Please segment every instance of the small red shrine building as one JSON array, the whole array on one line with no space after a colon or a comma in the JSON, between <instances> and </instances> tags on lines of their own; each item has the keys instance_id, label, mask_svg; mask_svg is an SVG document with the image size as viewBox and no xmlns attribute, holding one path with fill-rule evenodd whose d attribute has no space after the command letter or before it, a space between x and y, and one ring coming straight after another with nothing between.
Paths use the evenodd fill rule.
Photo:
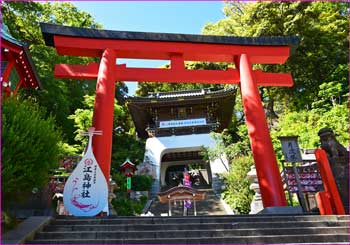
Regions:
<instances>
[{"instance_id":1,"label":"small red shrine building","mask_svg":"<svg viewBox=\"0 0 350 245\"><path fill-rule=\"evenodd\" d=\"M16 95L20 88L28 88L37 90L38 89L43 89L35 69L27 44L19 41L10 35L9 31L6 25L2 24L1 43L1 83L2 87L1 91L7 96Z\"/></svg>"}]
</instances>

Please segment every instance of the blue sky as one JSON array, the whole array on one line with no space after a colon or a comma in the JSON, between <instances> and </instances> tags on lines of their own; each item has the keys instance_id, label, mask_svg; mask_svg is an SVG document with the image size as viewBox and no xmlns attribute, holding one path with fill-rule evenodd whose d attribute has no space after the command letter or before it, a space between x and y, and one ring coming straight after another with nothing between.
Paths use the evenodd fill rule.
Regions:
<instances>
[{"instance_id":1,"label":"blue sky","mask_svg":"<svg viewBox=\"0 0 350 245\"><path fill-rule=\"evenodd\" d=\"M98 23L102 24L104 29L114 30L129 31L156 32L178 33L191 34L200 34L204 25L209 22L216 22L224 17L222 11L223 5L223 1L71 1L80 9L90 13ZM157 67L165 63L162 61L126 60L118 60L118 63L125 63L130 67ZM137 86L135 82L127 83L129 90L129 94L133 94Z\"/></svg>"}]
</instances>

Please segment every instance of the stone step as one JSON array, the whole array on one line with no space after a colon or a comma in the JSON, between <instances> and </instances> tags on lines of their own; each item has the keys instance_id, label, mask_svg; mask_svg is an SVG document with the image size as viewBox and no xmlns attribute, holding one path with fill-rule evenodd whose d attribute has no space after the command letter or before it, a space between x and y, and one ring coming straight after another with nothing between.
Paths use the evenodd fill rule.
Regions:
<instances>
[{"instance_id":1,"label":"stone step","mask_svg":"<svg viewBox=\"0 0 350 245\"><path fill-rule=\"evenodd\" d=\"M349 242L348 229L350 225L349 216L338 216L332 215L328 216L310 215L228 215L222 216L215 216L158 217L120 217L116 216L100 217L59 217L55 220L41 232L37 232L31 244L96 244L101 243L110 244L216 244L239 243L243 244L266 243L274 244L281 243L307 244L324 243L344 243Z\"/></svg>"},{"instance_id":2,"label":"stone step","mask_svg":"<svg viewBox=\"0 0 350 245\"><path fill-rule=\"evenodd\" d=\"M327 216L309 215L297 215L291 216L281 215L277 216L273 215L258 215L254 216L250 215L228 215L224 216L196 216L174 217L118 217L114 216L104 217L90 217L86 218L66 217L62 217L58 218L51 223L54 225L58 225L63 224L67 225L90 224L109 224L107 225L116 224L169 224L176 223L174 224L195 223L219 223L223 222L227 223L240 222L253 222L251 223L260 222L285 222L292 221L296 222L303 221L337 221L342 220L344 221L349 220L349 216L341 216L331 215Z\"/></svg>"},{"instance_id":3,"label":"stone step","mask_svg":"<svg viewBox=\"0 0 350 245\"><path fill-rule=\"evenodd\" d=\"M243 236L248 237L252 236L287 235L291 234L296 235L326 234L330 235L345 234L347 233L347 227L303 227L301 228L292 227L288 228L280 228L240 229L218 229L184 230L176 231L178 230L164 231L100 231L96 232L88 231L58 232L38 232L35 238L39 240L44 239L56 240L61 239L133 239L136 237L139 239L155 239L162 238L166 239L171 238L176 238L180 237L193 238L206 236L207 237L228 237Z\"/></svg>"},{"instance_id":4,"label":"stone step","mask_svg":"<svg viewBox=\"0 0 350 245\"><path fill-rule=\"evenodd\" d=\"M289 221L287 222L246 222L212 223L187 223L179 225L180 224L167 224L166 226L159 224L125 224L127 225L118 224L104 225L106 224L92 225L51 225L45 228L44 231L59 231L63 232L70 231L127 231L168 230L168 231L175 230L207 229L210 229L214 227L217 229L228 229L237 228L241 229L248 228L277 228L300 227L350 227L350 222L346 221L301 221L296 223L295 221Z\"/></svg>"},{"instance_id":5,"label":"stone step","mask_svg":"<svg viewBox=\"0 0 350 245\"><path fill-rule=\"evenodd\" d=\"M349 243L349 237L347 233L335 235L323 234L287 235L245 236L219 237L202 237L162 238L140 239L135 238L127 239L79 239L63 239L59 240L47 239L34 240L31 244L250 244L267 243L271 244L290 243L307 243L311 244L320 243Z\"/></svg>"}]
</instances>

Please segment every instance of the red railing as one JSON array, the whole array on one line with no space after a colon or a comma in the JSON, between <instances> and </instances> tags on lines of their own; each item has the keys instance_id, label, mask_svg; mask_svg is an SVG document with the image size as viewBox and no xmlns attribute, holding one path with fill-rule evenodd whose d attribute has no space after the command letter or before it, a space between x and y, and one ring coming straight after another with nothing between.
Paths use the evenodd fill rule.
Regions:
<instances>
[{"instance_id":1,"label":"red railing","mask_svg":"<svg viewBox=\"0 0 350 245\"><path fill-rule=\"evenodd\" d=\"M316 198L319 209L321 215L328 215L333 214L344 215L345 213L344 207L341 200L331 168L325 151L321 149L316 149L315 154L319 170L322 177L324 188L324 192L320 192L316 194Z\"/></svg>"}]
</instances>

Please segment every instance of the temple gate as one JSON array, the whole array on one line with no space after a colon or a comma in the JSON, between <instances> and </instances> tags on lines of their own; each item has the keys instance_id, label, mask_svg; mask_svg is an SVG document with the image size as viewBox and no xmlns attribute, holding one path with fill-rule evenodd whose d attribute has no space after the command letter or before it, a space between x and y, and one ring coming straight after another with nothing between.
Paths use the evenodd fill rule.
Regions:
<instances>
[{"instance_id":1,"label":"temple gate","mask_svg":"<svg viewBox=\"0 0 350 245\"><path fill-rule=\"evenodd\" d=\"M290 74L275 74L252 69L252 64L283 64L288 59L291 48L295 48L299 40L297 37L237 37L175 34L115 31L89 29L40 23L46 45L55 47L58 54L77 56L101 57L100 63L91 63L87 65L78 65L58 64L55 68L55 76L62 78L89 79L97 79L93 121L93 127L103 131L103 135L93 139L93 147L96 158L107 180L109 180L112 143L113 117L113 107L116 81L138 81L204 83L215 83L240 84L242 99L251 146L257 172L264 207L279 206L286 206L287 204L275 155L258 89L258 86L293 86L293 81ZM116 65L116 58L149 59L170 60L171 69L151 68L129 68L124 64ZM235 64L236 69L219 70L185 70L185 61L227 62Z\"/></svg>"}]
</instances>

